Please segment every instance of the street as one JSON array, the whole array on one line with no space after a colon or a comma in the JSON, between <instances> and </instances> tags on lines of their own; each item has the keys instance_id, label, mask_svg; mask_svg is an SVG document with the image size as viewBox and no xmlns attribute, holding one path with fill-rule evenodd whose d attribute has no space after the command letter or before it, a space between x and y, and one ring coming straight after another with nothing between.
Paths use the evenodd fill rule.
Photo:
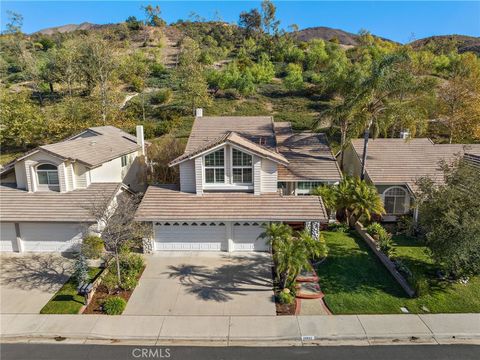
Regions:
<instances>
[{"instance_id":1,"label":"street","mask_svg":"<svg viewBox=\"0 0 480 360\"><path fill-rule=\"evenodd\" d=\"M154 347L146 346L100 345L37 344L1 344L0 355L1 360L39 360L43 359L56 360L64 359L75 360L127 360L137 359L210 360L238 360L242 359L283 360L302 357L304 359L344 359L367 360L377 359L400 360L430 360L476 360L480 358L480 346L470 345L446 345L364 346L322 346L300 347L224 347L160 346Z\"/></svg>"}]
</instances>

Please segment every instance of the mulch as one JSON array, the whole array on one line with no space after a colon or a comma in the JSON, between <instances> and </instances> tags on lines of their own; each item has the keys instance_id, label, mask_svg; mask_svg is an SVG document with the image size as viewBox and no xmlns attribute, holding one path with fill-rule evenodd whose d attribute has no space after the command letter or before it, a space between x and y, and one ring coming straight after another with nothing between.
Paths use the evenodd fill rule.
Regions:
<instances>
[{"instance_id":1,"label":"mulch","mask_svg":"<svg viewBox=\"0 0 480 360\"><path fill-rule=\"evenodd\" d=\"M109 293L105 285L100 284L97 289L92 299L89 304L83 312L83 314L88 314L105 315L102 309L102 305L105 300L109 297L116 296L123 298L127 303L132 294L134 290L130 290L128 291L119 289L113 293ZM137 279L139 279L143 273L145 266L139 274Z\"/></svg>"}]
</instances>

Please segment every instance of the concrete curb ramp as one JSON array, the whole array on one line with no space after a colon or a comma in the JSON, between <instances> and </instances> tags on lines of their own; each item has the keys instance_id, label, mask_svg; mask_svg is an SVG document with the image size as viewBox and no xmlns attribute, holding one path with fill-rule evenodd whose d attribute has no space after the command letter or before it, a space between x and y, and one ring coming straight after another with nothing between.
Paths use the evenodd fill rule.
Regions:
<instances>
[{"instance_id":1,"label":"concrete curb ramp","mask_svg":"<svg viewBox=\"0 0 480 360\"><path fill-rule=\"evenodd\" d=\"M230 345L242 345L279 344L286 345L333 344L344 343L362 345L385 343L474 343L480 344L480 314L376 315L299 316L127 316L65 315L2 314L0 325L1 342L42 342L59 340L67 342L84 343L112 342L149 344L153 345L171 343L179 344Z\"/></svg>"}]
</instances>

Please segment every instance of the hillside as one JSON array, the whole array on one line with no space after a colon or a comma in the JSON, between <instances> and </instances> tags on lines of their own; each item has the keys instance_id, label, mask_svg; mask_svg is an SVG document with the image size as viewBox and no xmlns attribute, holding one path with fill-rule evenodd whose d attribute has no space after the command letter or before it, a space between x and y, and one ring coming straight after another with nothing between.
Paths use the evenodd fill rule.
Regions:
<instances>
[{"instance_id":1,"label":"hillside","mask_svg":"<svg viewBox=\"0 0 480 360\"><path fill-rule=\"evenodd\" d=\"M84 22L80 24L69 24L53 27L42 29L34 33L35 34L48 35L52 35L56 33L66 33L75 31L80 30L89 30L101 28L107 25L100 25L87 22Z\"/></svg>"},{"instance_id":2,"label":"hillside","mask_svg":"<svg viewBox=\"0 0 480 360\"><path fill-rule=\"evenodd\" d=\"M415 49L421 49L426 48L433 51L442 52L440 51L447 52L456 49L459 53L463 53L468 51L476 53L478 55L480 55L480 37L476 37L461 35L444 35L440 36L433 36L417 40L410 43L411 46Z\"/></svg>"},{"instance_id":3,"label":"hillside","mask_svg":"<svg viewBox=\"0 0 480 360\"><path fill-rule=\"evenodd\" d=\"M301 41L308 41L312 39L322 39L328 41L333 39L337 39L339 43L343 45L354 46L358 45L358 35L341 30L327 27L311 27L295 32L295 38Z\"/></svg>"}]
</instances>

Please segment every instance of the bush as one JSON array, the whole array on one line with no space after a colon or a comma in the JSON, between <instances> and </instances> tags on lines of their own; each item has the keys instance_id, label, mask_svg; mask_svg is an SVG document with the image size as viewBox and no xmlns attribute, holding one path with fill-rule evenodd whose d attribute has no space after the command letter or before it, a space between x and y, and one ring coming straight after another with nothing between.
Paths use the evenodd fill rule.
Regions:
<instances>
[{"instance_id":1,"label":"bush","mask_svg":"<svg viewBox=\"0 0 480 360\"><path fill-rule=\"evenodd\" d=\"M418 297L426 295L430 292L430 287L427 279L423 276L419 276L413 275L410 279L410 283L411 283L415 291L416 296Z\"/></svg>"},{"instance_id":2,"label":"bush","mask_svg":"<svg viewBox=\"0 0 480 360\"><path fill-rule=\"evenodd\" d=\"M82 254L88 258L91 259L97 259L101 256L105 249L103 240L99 237L98 236L90 235L83 239L81 250Z\"/></svg>"},{"instance_id":3,"label":"bush","mask_svg":"<svg viewBox=\"0 0 480 360\"><path fill-rule=\"evenodd\" d=\"M393 246L392 235L384 230L383 228L384 231L379 234L378 245L381 252L382 252L390 258L393 257L394 253L395 253L395 249Z\"/></svg>"},{"instance_id":4,"label":"bush","mask_svg":"<svg viewBox=\"0 0 480 360\"><path fill-rule=\"evenodd\" d=\"M119 297L109 297L104 301L103 305L103 309L107 315L121 315L126 306L126 302L123 298Z\"/></svg>"},{"instance_id":5,"label":"bush","mask_svg":"<svg viewBox=\"0 0 480 360\"><path fill-rule=\"evenodd\" d=\"M278 299L279 303L284 304L292 304L295 298L295 296L287 289L285 289L278 294Z\"/></svg>"},{"instance_id":6,"label":"bush","mask_svg":"<svg viewBox=\"0 0 480 360\"><path fill-rule=\"evenodd\" d=\"M156 92L151 96L150 101L153 104L157 105L164 104L168 103L171 99L172 97L172 93L171 89L166 88L168 89L162 89Z\"/></svg>"},{"instance_id":7,"label":"bush","mask_svg":"<svg viewBox=\"0 0 480 360\"><path fill-rule=\"evenodd\" d=\"M384 233L385 231L385 230L382 225L376 222L373 222L373 223L369 225L366 227L366 231L373 237L379 237L381 233Z\"/></svg>"},{"instance_id":8,"label":"bush","mask_svg":"<svg viewBox=\"0 0 480 360\"><path fill-rule=\"evenodd\" d=\"M349 228L347 224L343 223L332 223L328 225L328 230L331 231L345 233L349 232L350 229Z\"/></svg>"},{"instance_id":9,"label":"bush","mask_svg":"<svg viewBox=\"0 0 480 360\"><path fill-rule=\"evenodd\" d=\"M104 285L107 289L108 293L111 293L115 291L118 287L118 283L116 270L115 268L110 266L109 269L108 273L103 276L102 281L102 285Z\"/></svg>"},{"instance_id":10,"label":"bush","mask_svg":"<svg viewBox=\"0 0 480 360\"><path fill-rule=\"evenodd\" d=\"M85 256L81 253L77 256L77 257L74 264L74 272L72 276L75 280L78 286L79 284L85 283L89 281L88 266Z\"/></svg>"},{"instance_id":11,"label":"bush","mask_svg":"<svg viewBox=\"0 0 480 360\"><path fill-rule=\"evenodd\" d=\"M143 257L139 254L129 253L131 254L126 254L122 255L120 259L120 263L121 271L127 273L132 272L138 275L143 268L144 266L144 261Z\"/></svg>"},{"instance_id":12,"label":"bush","mask_svg":"<svg viewBox=\"0 0 480 360\"><path fill-rule=\"evenodd\" d=\"M150 68L151 74L152 76L157 77L161 77L165 74L167 73L167 72L163 64L159 63L153 63Z\"/></svg>"}]
</instances>

